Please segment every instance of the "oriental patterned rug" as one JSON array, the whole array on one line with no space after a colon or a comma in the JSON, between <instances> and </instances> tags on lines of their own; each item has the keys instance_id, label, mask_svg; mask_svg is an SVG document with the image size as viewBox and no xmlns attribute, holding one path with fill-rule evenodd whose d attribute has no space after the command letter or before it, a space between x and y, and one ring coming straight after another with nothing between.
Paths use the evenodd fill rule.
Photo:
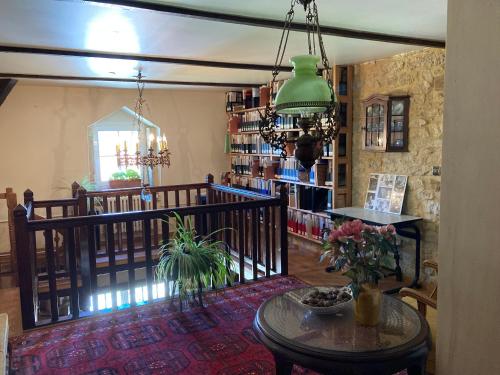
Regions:
<instances>
[{"instance_id":1,"label":"oriental patterned rug","mask_svg":"<svg viewBox=\"0 0 500 375\"><path fill-rule=\"evenodd\" d=\"M218 293L210 292L205 296L206 308L192 307L180 314L176 305L171 306L168 301L155 303L36 330L10 340L12 349L11 368L13 374L84 374L88 375L149 374L224 375L275 374L274 363L271 353L257 341L252 329L252 323L258 307L269 297L305 285L294 277L276 277L230 288ZM313 372L294 366L294 374L313 374Z\"/></svg>"}]
</instances>

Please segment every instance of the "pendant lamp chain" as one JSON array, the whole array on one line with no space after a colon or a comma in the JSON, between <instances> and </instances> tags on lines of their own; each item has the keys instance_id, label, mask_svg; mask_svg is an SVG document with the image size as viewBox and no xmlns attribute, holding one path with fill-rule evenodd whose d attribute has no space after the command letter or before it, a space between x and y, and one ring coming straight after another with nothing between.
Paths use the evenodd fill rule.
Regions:
<instances>
[{"instance_id":1,"label":"pendant lamp chain","mask_svg":"<svg viewBox=\"0 0 500 375\"><path fill-rule=\"evenodd\" d=\"M305 134L313 132L318 142L329 143L333 141L339 132L338 105L335 101L335 97L332 79L330 64L326 52L320 28L318 10L315 0L292 0L289 11L286 14L284 23L272 74L272 78L270 90L270 98L273 98L276 85L277 77L280 72L287 45L291 27L295 14L295 5L300 4L303 6L306 13L306 18L307 46L309 55L315 55L318 47L324 77L327 83L330 94L330 102L324 106L326 110L322 113L314 113L310 119L304 120L299 123ZM276 122L280 117L269 100L263 113L259 112L261 119L259 126L259 131L265 142L270 144L275 149L279 149L281 152L280 156L285 159L289 156L286 151L286 144L290 142L296 142L296 140L287 138L286 132L280 132ZM321 120L322 118L326 119L324 125ZM309 104L314 107L317 105Z\"/></svg>"}]
</instances>

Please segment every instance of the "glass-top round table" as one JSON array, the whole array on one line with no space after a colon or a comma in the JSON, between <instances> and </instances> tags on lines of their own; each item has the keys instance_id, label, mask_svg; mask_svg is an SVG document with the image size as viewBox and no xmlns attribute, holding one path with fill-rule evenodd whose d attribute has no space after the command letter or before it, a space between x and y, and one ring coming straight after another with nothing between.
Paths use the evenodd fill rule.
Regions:
<instances>
[{"instance_id":1,"label":"glass-top round table","mask_svg":"<svg viewBox=\"0 0 500 375\"><path fill-rule=\"evenodd\" d=\"M271 298L260 307L254 321L254 329L258 337L274 353L278 374L290 374L293 363L324 373L341 374L393 374L404 369L408 369L408 375L424 374L426 361L431 342L428 325L424 317L417 311L398 299L383 295L379 324L374 327L361 326L354 320L353 301L338 308L334 313L327 315L318 315L296 301L310 292L311 288L301 288Z\"/></svg>"}]
</instances>

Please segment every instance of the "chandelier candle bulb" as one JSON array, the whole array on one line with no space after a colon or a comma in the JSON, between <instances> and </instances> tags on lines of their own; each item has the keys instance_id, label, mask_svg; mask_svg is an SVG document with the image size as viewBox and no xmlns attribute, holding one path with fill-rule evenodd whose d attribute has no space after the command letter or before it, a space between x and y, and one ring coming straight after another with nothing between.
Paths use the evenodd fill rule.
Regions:
<instances>
[{"instance_id":1,"label":"chandelier candle bulb","mask_svg":"<svg viewBox=\"0 0 500 375\"><path fill-rule=\"evenodd\" d=\"M155 138L153 134L150 134L149 137L149 147L150 149L154 149L154 140Z\"/></svg>"}]
</instances>

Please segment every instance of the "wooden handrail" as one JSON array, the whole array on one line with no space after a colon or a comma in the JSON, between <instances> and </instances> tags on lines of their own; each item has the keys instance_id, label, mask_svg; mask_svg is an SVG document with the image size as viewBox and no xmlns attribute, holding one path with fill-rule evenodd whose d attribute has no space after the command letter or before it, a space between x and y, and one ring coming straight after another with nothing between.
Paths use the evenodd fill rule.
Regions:
<instances>
[{"instance_id":1,"label":"wooden handrail","mask_svg":"<svg viewBox=\"0 0 500 375\"><path fill-rule=\"evenodd\" d=\"M136 187L132 188L110 189L95 191L87 191L86 194L87 197L112 196L133 194L137 195L140 194L143 188L141 187ZM152 192L177 191L190 189L205 188L209 188L211 184L205 183L199 183L195 184L184 184L176 185L158 186L154 186L148 188Z\"/></svg>"},{"instance_id":2,"label":"wooden handrail","mask_svg":"<svg viewBox=\"0 0 500 375\"><path fill-rule=\"evenodd\" d=\"M108 224L112 223L132 221L140 221L150 219L157 219L177 213L180 215L193 215L210 212L211 213L223 212L233 210L236 203L240 209L247 209L262 208L274 206L279 206L282 201L278 198L268 198L260 200L252 200L233 203L212 204L197 206L191 206L143 211L133 211L84 216L79 216L37 220L28 222L27 227L29 231L37 231L58 228L58 229L92 225Z\"/></svg>"}]
</instances>

